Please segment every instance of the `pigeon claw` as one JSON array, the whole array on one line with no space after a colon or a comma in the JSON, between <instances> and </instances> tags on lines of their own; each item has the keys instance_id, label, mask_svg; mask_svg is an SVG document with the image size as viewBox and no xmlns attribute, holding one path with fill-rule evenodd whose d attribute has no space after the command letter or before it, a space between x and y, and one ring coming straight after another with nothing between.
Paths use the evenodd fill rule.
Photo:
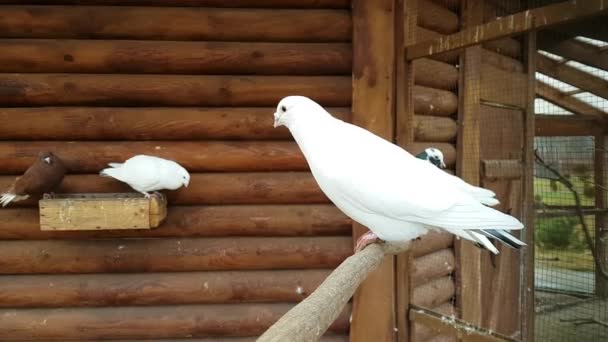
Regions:
<instances>
[{"instance_id":1,"label":"pigeon claw","mask_svg":"<svg viewBox=\"0 0 608 342\"><path fill-rule=\"evenodd\" d=\"M380 241L381 241L376 234L375 235L372 231L368 231L360 237L357 241L355 248L355 253L359 252L364 249L367 245Z\"/></svg>"}]
</instances>

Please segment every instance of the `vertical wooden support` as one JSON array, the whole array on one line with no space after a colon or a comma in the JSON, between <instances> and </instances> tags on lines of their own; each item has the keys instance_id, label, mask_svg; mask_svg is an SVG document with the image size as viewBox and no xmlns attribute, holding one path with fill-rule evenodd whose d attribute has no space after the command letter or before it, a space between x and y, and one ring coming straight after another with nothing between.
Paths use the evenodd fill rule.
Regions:
<instances>
[{"instance_id":1,"label":"vertical wooden support","mask_svg":"<svg viewBox=\"0 0 608 342\"><path fill-rule=\"evenodd\" d=\"M461 56L460 64L459 97L459 106L458 113L459 129L457 141L457 174L470 184L478 185L480 176L480 95L481 45L465 49ZM482 285L482 250L467 241L460 239L456 245L456 252L458 256L458 264L457 280L458 284L457 299L461 314L461 318L472 324L480 326L482 321L483 290ZM481 24L483 20L483 1L465 0L462 3L462 23L465 28Z\"/></svg>"},{"instance_id":2,"label":"vertical wooden support","mask_svg":"<svg viewBox=\"0 0 608 342\"><path fill-rule=\"evenodd\" d=\"M607 208L607 193L605 189L607 183L607 154L606 149L608 146L607 138L603 132L595 136L595 156L594 161L595 185L595 204L597 208L603 209ZM606 268L608 263L608 259L607 255L608 249L608 235L606 225L608 222L608 215L604 212L596 214L595 220L595 248L601 264ZM608 280L601 274L600 270L596 270L595 281L595 285L596 295L601 298L608 298Z\"/></svg>"},{"instance_id":3,"label":"vertical wooden support","mask_svg":"<svg viewBox=\"0 0 608 342\"><path fill-rule=\"evenodd\" d=\"M536 39L536 31L526 34L524 55L527 75L527 90L526 109L524 113L524 145L523 162L524 168L522 186L522 221L525 227L522 236L527 245L523 250L523 254L521 260L522 264L521 309L521 340L526 341L534 341L535 302L534 265L535 256L534 245L534 168L535 162L534 147L535 125L535 105L536 91L535 87L536 81L536 58L537 54Z\"/></svg>"},{"instance_id":4,"label":"vertical wooden support","mask_svg":"<svg viewBox=\"0 0 608 342\"><path fill-rule=\"evenodd\" d=\"M413 62L405 59L405 46L415 43L415 35L417 23L417 14L418 0L397 0L395 15L395 45L396 53L395 68L396 72L395 105L395 126L395 141L401 148L409 149L414 141L414 104L412 95L414 86L414 73ZM407 342L411 340L411 329L408 317L411 293L410 278L411 270L412 254L408 252L396 256L395 276L396 280L396 306L397 338L398 342Z\"/></svg>"},{"instance_id":5,"label":"vertical wooden support","mask_svg":"<svg viewBox=\"0 0 608 342\"><path fill-rule=\"evenodd\" d=\"M394 107L393 103L394 89L394 26L395 0L354 0L352 4L353 26L353 97L352 101L353 123L369 130L390 141L394 139ZM387 255L378 270L371 274L355 293L354 299L350 332L350 341L376 341L380 342L395 341L395 298L394 257ZM354 222L353 227L353 237L355 241L368 229Z\"/></svg>"}]
</instances>

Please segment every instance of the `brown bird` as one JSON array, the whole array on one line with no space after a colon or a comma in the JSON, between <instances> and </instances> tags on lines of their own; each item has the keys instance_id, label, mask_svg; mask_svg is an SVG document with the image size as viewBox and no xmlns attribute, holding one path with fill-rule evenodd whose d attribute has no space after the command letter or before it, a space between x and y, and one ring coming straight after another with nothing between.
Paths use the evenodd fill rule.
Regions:
<instances>
[{"instance_id":1,"label":"brown bird","mask_svg":"<svg viewBox=\"0 0 608 342\"><path fill-rule=\"evenodd\" d=\"M51 191L60 184L66 172L66 168L62 161L55 155L51 152L46 151L40 152L36 160L26 171L22 176L16 178L13 183L7 191L3 193L0 202L4 208L9 203L27 199L31 195L38 195Z\"/></svg>"}]
</instances>

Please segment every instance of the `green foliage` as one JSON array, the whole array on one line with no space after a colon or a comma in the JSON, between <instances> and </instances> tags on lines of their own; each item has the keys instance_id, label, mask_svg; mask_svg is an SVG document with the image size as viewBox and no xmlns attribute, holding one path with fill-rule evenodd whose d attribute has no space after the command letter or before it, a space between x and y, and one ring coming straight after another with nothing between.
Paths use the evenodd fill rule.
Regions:
<instances>
[{"instance_id":1,"label":"green foliage","mask_svg":"<svg viewBox=\"0 0 608 342\"><path fill-rule=\"evenodd\" d=\"M557 217L553 218L550 218L539 220L535 227L535 235L538 245L544 248L550 249L567 248L578 239L575 235L575 226L579 223L577 217Z\"/></svg>"}]
</instances>

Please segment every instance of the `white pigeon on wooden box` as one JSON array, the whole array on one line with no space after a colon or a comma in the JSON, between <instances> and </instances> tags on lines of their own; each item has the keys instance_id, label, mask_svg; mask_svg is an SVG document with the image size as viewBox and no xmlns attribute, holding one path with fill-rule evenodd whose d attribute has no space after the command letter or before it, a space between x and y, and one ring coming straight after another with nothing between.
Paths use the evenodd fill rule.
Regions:
<instances>
[{"instance_id":1,"label":"white pigeon on wooden box","mask_svg":"<svg viewBox=\"0 0 608 342\"><path fill-rule=\"evenodd\" d=\"M498 203L492 191L470 185L459 178L444 172L427 161L416 158L403 149L362 128L336 119L314 101L302 96L290 96L280 100L274 115L274 127L287 126L302 151L319 186L331 201L349 217L371 229L358 241L357 250L378 239L393 242L408 241L419 237L434 229L442 229L468 240L497 254L498 250L487 237L495 238L513 247L520 248L523 243L504 231L522 229L523 225L518 219L484 205L494 205Z\"/></svg>"},{"instance_id":2,"label":"white pigeon on wooden box","mask_svg":"<svg viewBox=\"0 0 608 342\"><path fill-rule=\"evenodd\" d=\"M190 180L190 176L187 170L177 163L173 161L153 156L143 155L137 155L121 163L109 163L110 168L106 168L100 172L100 175L113 178L126 183L135 190L145 195L146 198L150 197L149 192L164 190L175 190L183 186L187 187Z\"/></svg>"}]
</instances>

